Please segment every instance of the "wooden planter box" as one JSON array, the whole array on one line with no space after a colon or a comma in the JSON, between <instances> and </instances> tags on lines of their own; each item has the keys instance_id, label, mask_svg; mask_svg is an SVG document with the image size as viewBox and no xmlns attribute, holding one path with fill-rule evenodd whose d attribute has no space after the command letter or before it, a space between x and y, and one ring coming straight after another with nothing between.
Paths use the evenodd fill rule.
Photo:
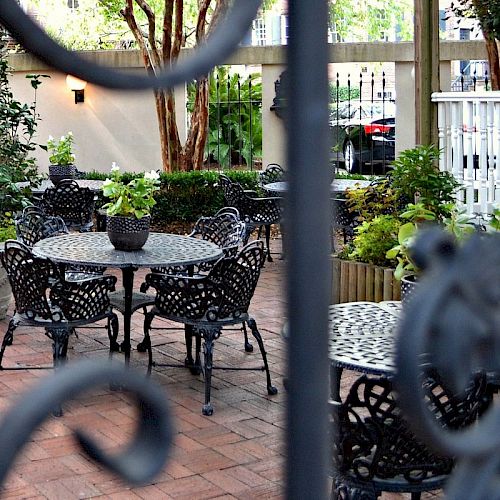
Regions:
<instances>
[{"instance_id":1,"label":"wooden planter box","mask_svg":"<svg viewBox=\"0 0 500 500\"><path fill-rule=\"evenodd\" d=\"M344 260L334 257L332 258L333 272L331 300L332 304L359 301L371 301L378 302L386 300L400 300L400 282L393 277L394 269L381 267L369 264L362 263Z\"/></svg>"}]
</instances>

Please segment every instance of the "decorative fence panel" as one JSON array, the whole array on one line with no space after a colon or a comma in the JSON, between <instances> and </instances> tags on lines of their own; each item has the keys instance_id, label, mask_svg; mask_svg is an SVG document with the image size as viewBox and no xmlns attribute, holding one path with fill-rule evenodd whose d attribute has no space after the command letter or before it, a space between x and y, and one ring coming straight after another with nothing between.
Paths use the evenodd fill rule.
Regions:
<instances>
[{"instance_id":1,"label":"decorative fence panel","mask_svg":"<svg viewBox=\"0 0 500 500\"><path fill-rule=\"evenodd\" d=\"M247 76L229 72L227 67L220 67L209 76L208 135L205 150L205 168L210 169L231 168L246 168L252 170L261 166L262 156L262 87L261 76L257 74L251 74ZM194 83L188 89L187 110L192 112L194 93Z\"/></svg>"},{"instance_id":2,"label":"decorative fence panel","mask_svg":"<svg viewBox=\"0 0 500 500\"><path fill-rule=\"evenodd\" d=\"M491 213L493 206L500 201L500 92L493 91L483 92L462 92L434 93L431 100L438 103L438 120L439 146L442 151L440 162L440 170L451 172L464 187L459 194L459 200L465 203L469 215Z\"/></svg>"}]
</instances>

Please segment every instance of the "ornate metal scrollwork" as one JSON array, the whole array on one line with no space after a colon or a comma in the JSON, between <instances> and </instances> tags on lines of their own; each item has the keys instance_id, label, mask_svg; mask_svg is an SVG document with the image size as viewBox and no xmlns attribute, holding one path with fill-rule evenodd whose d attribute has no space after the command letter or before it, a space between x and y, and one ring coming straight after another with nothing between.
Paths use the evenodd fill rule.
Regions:
<instances>
[{"instance_id":1,"label":"ornate metal scrollwork","mask_svg":"<svg viewBox=\"0 0 500 500\"><path fill-rule=\"evenodd\" d=\"M59 408L63 402L92 387L108 383L125 389L135 401L139 412L139 420L136 433L132 440L120 454L109 455L100 448L94 440L82 431L76 429L75 437L86 454L129 483L139 485L149 482L161 469L166 461L172 439L171 423L165 395L156 384L137 373L107 364L85 361L58 370L54 376L45 379L37 386L29 392L4 416L0 426L0 444L2 451L0 455L0 485L3 483L11 465L30 436L53 410Z\"/></svg>"},{"instance_id":2,"label":"ornate metal scrollwork","mask_svg":"<svg viewBox=\"0 0 500 500\"><path fill-rule=\"evenodd\" d=\"M33 21L27 16L15 0L1 0L0 5L0 23L28 50L44 62L63 72L71 74L90 82L109 88L135 90L150 88L172 88L176 85L189 81L208 72L218 64L222 64L234 50L250 28L252 21L256 16L262 0L242 0L236 1L224 20L202 46L180 64L173 64L171 68L155 75L143 75L126 73L100 66L64 49L53 40Z\"/></svg>"},{"instance_id":3,"label":"ornate metal scrollwork","mask_svg":"<svg viewBox=\"0 0 500 500\"><path fill-rule=\"evenodd\" d=\"M463 391L472 375L479 370L486 371L495 390L500 369L500 234L475 234L461 249L453 249L444 234L438 231L426 234L417 244L416 257L429 274L420 284L421 288L409 303L400 328L397 355L397 385L400 404L415 432L436 451L457 458L458 465L446 489L450 498L485 500L499 497L498 485L500 466L500 409L492 406L479 419L476 425L460 430L445 430L434 417L425 400L421 385L422 374L429 364L437 368L445 381L455 392Z\"/></svg>"}]
</instances>

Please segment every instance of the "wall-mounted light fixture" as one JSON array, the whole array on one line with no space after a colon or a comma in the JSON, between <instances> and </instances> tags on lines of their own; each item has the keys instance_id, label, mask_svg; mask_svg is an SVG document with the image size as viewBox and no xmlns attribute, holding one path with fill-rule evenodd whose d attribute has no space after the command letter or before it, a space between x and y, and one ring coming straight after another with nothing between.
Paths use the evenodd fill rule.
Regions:
<instances>
[{"instance_id":1,"label":"wall-mounted light fixture","mask_svg":"<svg viewBox=\"0 0 500 500\"><path fill-rule=\"evenodd\" d=\"M68 88L74 92L75 98L75 104L82 103L84 102L84 90L87 84L87 82L78 78L68 74L66 78L66 83Z\"/></svg>"}]
</instances>

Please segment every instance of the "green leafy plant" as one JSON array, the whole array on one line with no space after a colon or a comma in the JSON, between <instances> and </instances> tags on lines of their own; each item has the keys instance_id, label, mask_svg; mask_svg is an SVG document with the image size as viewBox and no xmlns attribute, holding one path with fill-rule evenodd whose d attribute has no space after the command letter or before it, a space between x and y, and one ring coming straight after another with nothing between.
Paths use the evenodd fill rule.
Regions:
<instances>
[{"instance_id":1,"label":"green leafy plant","mask_svg":"<svg viewBox=\"0 0 500 500\"><path fill-rule=\"evenodd\" d=\"M6 225L0 225L0 242L3 242L9 239L16 239L16 232L15 227L12 221L11 221L7 223L2 223Z\"/></svg>"},{"instance_id":2,"label":"green leafy plant","mask_svg":"<svg viewBox=\"0 0 500 500\"><path fill-rule=\"evenodd\" d=\"M262 97L262 84L259 76L254 74L241 81L238 74L230 75L226 67L220 67L209 76L209 128L206 149L206 153L209 159L217 162L222 166L230 166L234 163L243 163L250 166L253 158L262 158L262 113L261 109ZM194 107L194 85L189 85L188 90L188 110L192 111Z\"/></svg>"},{"instance_id":3,"label":"green leafy plant","mask_svg":"<svg viewBox=\"0 0 500 500\"><path fill-rule=\"evenodd\" d=\"M397 237L401 222L397 217L390 215L380 215L369 221L365 221L355 229L356 233L352 243L351 251L348 255L349 259L381 266L390 266L394 264L394 261L386 257L386 252L397 244Z\"/></svg>"},{"instance_id":4,"label":"green leafy plant","mask_svg":"<svg viewBox=\"0 0 500 500\"><path fill-rule=\"evenodd\" d=\"M437 215L430 210L426 209L423 203L408 204L408 209L400 217L409 221L401 226L398 233L398 244L396 245L385 254L388 259L396 259L398 263L396 267L394 275L396 279L400 280L405 274L412 273L418 273L419 270L412 258L412 248L422 229L428 222L437 222ZM447 211L450 215L444 218L440 225L443 229L451 234L457 242L461 242L473 233L475 229L469 216L465 213L465 209L454 204L450 204L446 207L443 207L443 212Z\"/></svg>"},{"instance_id":5,"label":"green leafy plant","mask_svg":"<svg viewBox=\"0 0 500 500\"><path fill-rule=\"evenodd\" d=\"M449 208L454 202L454 196L460 185L451 173L439 171L437 164L441 152L435 145L420 145L413 148L402 151L394 162L391 174L393 188L402 196L413 202L420 202L428 209L435 213L439 220L450 215Z\"/></svg>"},{"instance_id":6,"label":"green leafy plant","mask_svg":"<svg viewBox=\"0 0 500 500\"><path fill-rule=\"evenodd\" d=\"M124 182L121 176L117 165L114 162L111 169L111 178L105 179L102 189L104 197L112 200L103 206L107 211L107 215L115 216L135 217L139 219L150 214L152 208L156 203L153 196L155 192L159 190L159 175L156 171L146 172L143 176L134 178L128 182Z\"/></svg>"},{"instance_id":7,"label":"green leafy plant","mask_svg":"<svg viewBox=\"0 0 500 500\"><path fill-rule=\"evenodd\" d=\"M49 160L52 165L71 165L75 162L75 157L72 151L74 140L72 132L70 131L65 136L61 136L59 141L55 140L52 136L49 136L46 146L40 146L50 153Z\"/></svg>"},{"instance_id":8,"label":"green leafy plant","mask_svg":"<svg viewBox=\"0 0 500 500\"><path fill-rule=\"evenodd\" d=\"M9 83L9 69L5 54L5 49L2 45L4 38L4 32L0 30L0 223L2 227L11 225L12 214L20 210L29 203L28 198L31 193L30 186L21 188L15 183L27 181L31 184L35 184L39 178L35 161L31 154L36 148L36 144L33 140L39 120L36 110L36 102L37 90L41 83L41 79L47 75L26 75L34 92L34 101L29 104L23 103L15 99Z\"/></svg>"},{"instance_id":9,"label":"green leafy plant","mask_svg":"<svg viewBox=\"0 0 500 500\"><path fill-rule=\"evenodd\" d=\"M348 189L346 192L347 205L350 211L357 214L358 220L363 221L369 221L378 216L391 214L396 215L401 211L403 205L401 196L399 192L393 188L390 178L385 178L380 180L372 182L368 187L356 189Z\"/></svg>"},{"instance_id":10,"label":"green leafy plant","mask_svg":"<svg viewBox=\"0 0 500 500\"><path fill-rule=\"evenodd\" d=\"M500 231L500 208L494 208L492 213L490 217L489 224L492 229L496 231Z\"/></svg>"}]
</instances>

